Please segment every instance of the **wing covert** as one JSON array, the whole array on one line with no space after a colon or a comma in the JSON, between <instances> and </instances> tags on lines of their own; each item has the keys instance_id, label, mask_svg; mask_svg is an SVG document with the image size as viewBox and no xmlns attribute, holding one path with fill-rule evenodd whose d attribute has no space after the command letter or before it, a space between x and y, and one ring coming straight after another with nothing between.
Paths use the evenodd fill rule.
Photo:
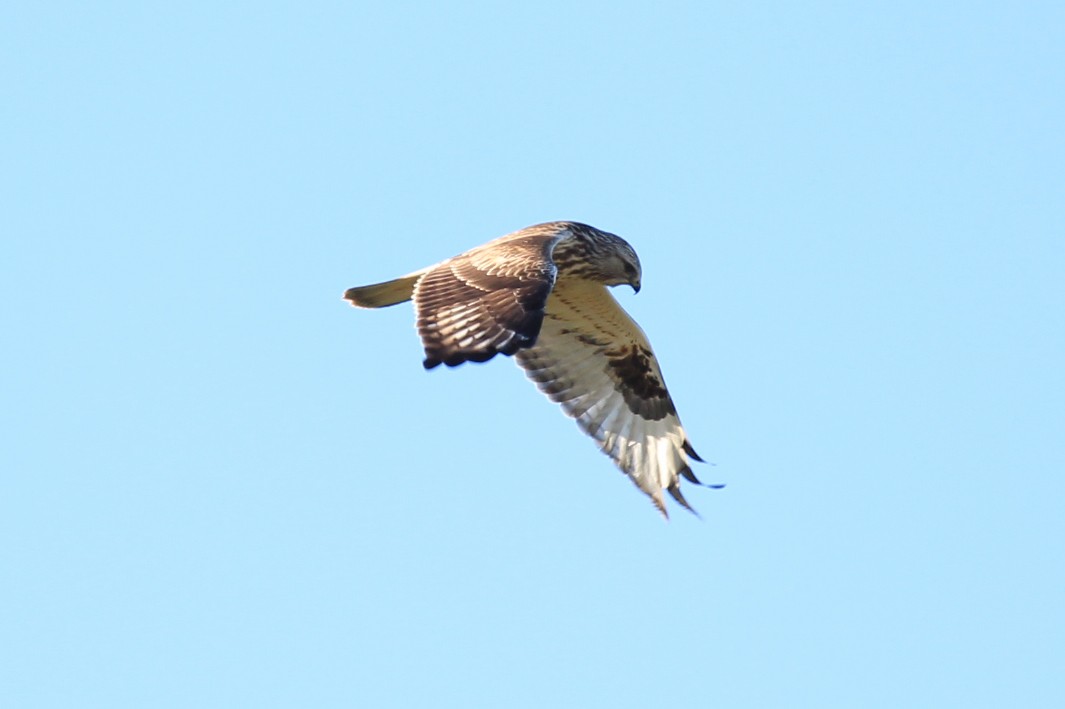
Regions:
<instances>
[{"instance_id":1,"label":"wing covert","mask_svg":"<svg viewBox=\"0 0 1065 709\"><path fill-rule=\"evenodd\" d=\"M540 333L546 301L555 281L557 270L551 259L551 251L561 235L557 232L538 234L519 234L502 237L430 268L415 285L413 298L417 316L417 327L425 349L424 367L429 369L439 365L456 366L466 361L483 362L500 353L510 355L533 344Z\"/></svg>"}]
</instances>

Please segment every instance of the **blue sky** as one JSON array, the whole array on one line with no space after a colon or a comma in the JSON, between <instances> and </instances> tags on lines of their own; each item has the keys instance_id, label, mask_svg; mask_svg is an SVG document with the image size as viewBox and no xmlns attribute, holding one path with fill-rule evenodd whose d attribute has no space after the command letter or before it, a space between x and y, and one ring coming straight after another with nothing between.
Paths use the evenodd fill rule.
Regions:
<instances>
[{"instance_id":1,"label":"blue sky","mask_svg":"<svg viewBox=\"0 0 1065 709\"><path fill-rule=\"evenodd\" d=\"M450 706L900 707L1060 706L1065 702L1064 517L1065 206L1065 12L1055 3L789 3L547 3L16 4L3 10L3 129L2 425L0 704L19 707ZM629 239L643 260L643 291L616 295L651 337L695 448L714 465L697 472L728 487L687 494L704 519L676 512L669 523L509 361L424 373L410 307L358 312L339 300L344 288L400 275L527 224L556 219L583 220Z\"/></svg>"}]
</instances>

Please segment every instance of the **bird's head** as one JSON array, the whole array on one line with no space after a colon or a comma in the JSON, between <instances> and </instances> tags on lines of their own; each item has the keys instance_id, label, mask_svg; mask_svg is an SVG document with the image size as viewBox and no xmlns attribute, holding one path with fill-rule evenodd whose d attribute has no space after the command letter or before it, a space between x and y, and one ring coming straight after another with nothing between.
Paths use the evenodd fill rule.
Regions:
<instances>
[{"instance_id":1,"label":"bird's head","mask_svg":"<svg viewBox=\"0 0 1065 709\"><path fill-rule=\"evenodd\" d=\"M594 279L608 286L614 286L628 284L637 292L640 292L642 272L640 261L633 248L623 239L615 235L581 223L569 222L567 224L572 234L581 245L585 262L577 269L583 277Z\"/></svg>"},{"instance_id":2,"label":"bird's head","mask_svg":"<svg viewBox=\"0 0 1065 709\"><path fill-rule=\"evenodd\" d=\"M630 245L619 237L614 237L616 241L612 250L608 253L603 269L608 276L606 285L613 286L627 284L631 286L636 294L640 291L642 274L641 264L637 255Z\"/></svg>"}]
</instances>

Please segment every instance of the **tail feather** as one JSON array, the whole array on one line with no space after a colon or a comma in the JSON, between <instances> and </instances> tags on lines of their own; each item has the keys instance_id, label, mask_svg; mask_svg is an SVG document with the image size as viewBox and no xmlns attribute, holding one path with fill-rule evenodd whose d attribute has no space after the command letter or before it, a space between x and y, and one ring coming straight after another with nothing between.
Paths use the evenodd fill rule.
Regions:
<instances>
[{"instance_id":1,"label":"tail feather","mask_svg":"<svg viewBox=\"0 0 1065 709\"><path fill-rule=\"evenodd\" d=\"M408 301L412 298L414 287L424 272L418 272L394 280L365 286L349 288L344 295L344 299L349 301L355 306L366 308L382 308Z\"/></svg>"}]
</instances>

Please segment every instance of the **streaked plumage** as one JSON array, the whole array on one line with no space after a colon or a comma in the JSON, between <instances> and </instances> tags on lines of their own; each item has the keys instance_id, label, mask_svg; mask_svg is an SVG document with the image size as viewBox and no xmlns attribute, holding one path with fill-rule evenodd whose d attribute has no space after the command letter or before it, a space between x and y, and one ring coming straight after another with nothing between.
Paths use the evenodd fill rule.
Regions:
<instances>
[{"instance_id":1,"label":"streaked plumage","mask_svg":"<svg viewBox=\"0 0 1065 709\"><path fill-rule=\"evenodd\" d=\"M358 307L379 308L414 299L418 330L425 349L424 367L455 366L468 361L483 362L498 354L512 355L542 391L563 407L667 517L663 490L694 513L680 491L680 477L698 484L689 461L701 461L687 440L650 345L640 327L625 313L606 287L628 283L638 292L641 274L639 259L629 244L616 236L576 222L551 222L530 227L499 238L447 260L389 282L348 289L344 297Z\"/></svg>"}]
</instances>

